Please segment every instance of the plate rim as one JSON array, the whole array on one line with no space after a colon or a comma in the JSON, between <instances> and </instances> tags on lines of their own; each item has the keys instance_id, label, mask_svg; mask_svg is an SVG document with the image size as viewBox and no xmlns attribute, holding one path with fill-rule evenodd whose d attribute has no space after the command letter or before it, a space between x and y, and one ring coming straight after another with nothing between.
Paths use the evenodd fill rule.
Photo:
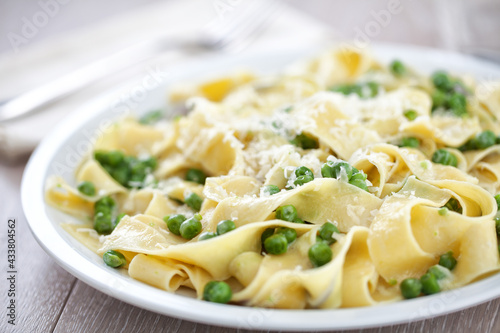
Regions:
<instances>
[{"instance_id":1,"label":"plate rim","mask_svg":"<svg viewBox=\"0 0 500 333\"><path fill-rule=\"evenodd\" d=\"M46 212L47 206L44 199L45 182L51 161L71 135L85 123L93 119L109 107L115 89L110 89L86 103L73 112L73 116L65 119L41 142L32 155L24 171L21 186L21 198L23 210L31 232L44 251L64 269L82 281L108 295L135 306L169 316L210 325L247 329L291 330L295 331L306 330L358 329L378 327L413 322L453 312L485 302L500 296L500 273L461 288L426 297L370 307L342 309L308 310L284 310L255 308L232 305L223 305L201 301L170 293L135 280L125 279L112 269L94 264L64 240L54 226L58 221L51 221ZM372 47L375 52L392 52L396 54L410 52L442 54L495 70L500 74L500 67L493 63L452 52L424 47L393 44L378 44ZM270 55L263 53L251 53L241 59ZM297 50L298 56L304 55L304 50ZM193 308L197 309L196 317L193 317ZM413 315L409 318L404 316L400 313ZM316 50L325 49L324 45ZM205 60L199 60L201 66ZM154 295L151 299L144 298Z\"/></svg>"}]
</instances>

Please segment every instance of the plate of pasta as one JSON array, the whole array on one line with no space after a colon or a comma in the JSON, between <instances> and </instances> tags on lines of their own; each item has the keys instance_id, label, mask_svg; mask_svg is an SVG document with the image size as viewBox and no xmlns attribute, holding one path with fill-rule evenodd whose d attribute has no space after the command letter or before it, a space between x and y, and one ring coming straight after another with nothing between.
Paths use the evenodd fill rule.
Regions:
<instances>
[{"instance_id":1,"label":"plate of pasta","mask_svg":"<svg viewBox=\"0 0 500 333\"><path fill-rule=\"evenodd\" d=\"M462 309L500 296L500 264L498 238L500 231L500 120L500 67L458 54L423 48L381 45L371 51L352 47L264 54L219 55L177 66L159 87L151 89L131 113L117 112L115 93L105 93L62 122L38 147L25 170L22 186L22 204L32 232L45 251L70 273L101 291L136 306L167 315L209 324L251 329L294 330L348 329L381 326L424 319Z\"/></svg>"}]
</instances>

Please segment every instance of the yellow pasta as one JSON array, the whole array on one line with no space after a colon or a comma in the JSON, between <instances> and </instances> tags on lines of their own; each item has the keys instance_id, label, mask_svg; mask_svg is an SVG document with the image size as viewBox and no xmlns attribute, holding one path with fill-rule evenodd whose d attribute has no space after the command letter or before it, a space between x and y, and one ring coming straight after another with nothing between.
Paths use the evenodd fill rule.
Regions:
<instances>
[{"instance_id":1,"label":"yellow pasta","mask_svg":"<svg viewBox=\"0 0 500 333\"><path fill-rule=\"evenodd\" d=\"M94 150L75 172L75 182L70 185L56 175L47 182L46 199L49 204L82 220L82 224L64 224L66 231L104 259L107 266L125 268L131 277L171 293L184 288L193 289L198 299L249 306L290 309L331 308L369 306L437 293L443 290L458 288L499 271L500 267L497 230L500 219L495 195L500 189L500 147L497 143L500 88L480 97L474 95L475 87L464 83L460 77L437 71L432 77L423 76L397 61L386 67L367 54L354 50L328 51L269 77L241 73L207 82L180 85L171 89L172 101L187 103L190 111L179 119L154 121L123 119L97 140Z\"/></svg>"}]
</instances>

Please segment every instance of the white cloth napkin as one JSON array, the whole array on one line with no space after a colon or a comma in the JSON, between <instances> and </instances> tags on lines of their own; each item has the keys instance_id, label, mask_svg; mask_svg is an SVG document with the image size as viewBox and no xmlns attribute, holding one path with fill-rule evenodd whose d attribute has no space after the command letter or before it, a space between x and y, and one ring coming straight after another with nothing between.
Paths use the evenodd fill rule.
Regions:
<instances>
[{"instance_id":1,"label":"white cloth napkin","mask_svg":"<svg viewBox=\"0 0 500 333\"><path fill-rule=\"evenodd\" d=\"M224 1L226 13L215 7L218 2L200 0L159 2L119 16L96 25L37 44L24 46L17 54L5 54L0 56L0 100L13 96L69 72L98 59L148 38L161 35L184 36L196 33L212 20L224 18L222 16L237 8L239 1ZM127 90L127 82L135 82L132 78L140 73L144 74L147 63L141 64L101 80L37 112L23 118L0 124L0 159L12 159L31 152L46 134L63 118L87 101L107 90L122 86ZM294 46L312 47L324 41L326 36L330 37L332 33L325 25L285 5L259 38L247 47L244 52L284 49ZM163 56L162 62L182 60L187 55L179 52L172 52Z\"/></svg>"}]
</instances>

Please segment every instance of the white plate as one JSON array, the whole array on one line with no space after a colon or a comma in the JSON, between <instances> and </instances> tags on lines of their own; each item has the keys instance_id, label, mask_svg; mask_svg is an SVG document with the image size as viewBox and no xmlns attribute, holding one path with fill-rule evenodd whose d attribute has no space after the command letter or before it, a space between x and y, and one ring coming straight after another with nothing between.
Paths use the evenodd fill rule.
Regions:
<instances>
[{"instance_id":1,"label":"white plate","mask_svg":"<svg viewBox=\"0 0 500 333\"><path fill-rule=\"evenodd\" d=\"M65 120L41 143L32 156L25 170L22 185L22 202L24 211L33 234L44 250L69 272L86 283L109 295L136 306L173 317L220 326L228 326L236 328L282 330L319 330L364 328L411 322L459 310L500 296L500 275L496 275L459 289L421 298L372 307L328 310L272 310L217 304L196 300L185 296L168 293L132 279L122 271L106 267L100 258L71 237L60 226L60 222L74 219L48 206L44 200L44 187L48 175L59 174L72 183L73 171L94 137L106 119L117 119L118 113L111 110L116 101L116 93L108 92L83 106L81 110ZM228 72L236 68L247 67L263 72L279 70L288 63L314 53L319 50L290 51L279 54L246 54L235 56L218 56L192 62L173 68L164 81L157 89L148 92L146 98L136 108L139 113L164 106L165 90L171 82ZM471 73L480 81L485 79L500 78L500 68L492 64L457 54L416 47L380 45L375 48L376 58L388 62L396 57L420 71L428 73L437 69L445 69L458 73ZM480 87L487 89L488 85L480 84Z\"/></svg>"}]
</instances>

